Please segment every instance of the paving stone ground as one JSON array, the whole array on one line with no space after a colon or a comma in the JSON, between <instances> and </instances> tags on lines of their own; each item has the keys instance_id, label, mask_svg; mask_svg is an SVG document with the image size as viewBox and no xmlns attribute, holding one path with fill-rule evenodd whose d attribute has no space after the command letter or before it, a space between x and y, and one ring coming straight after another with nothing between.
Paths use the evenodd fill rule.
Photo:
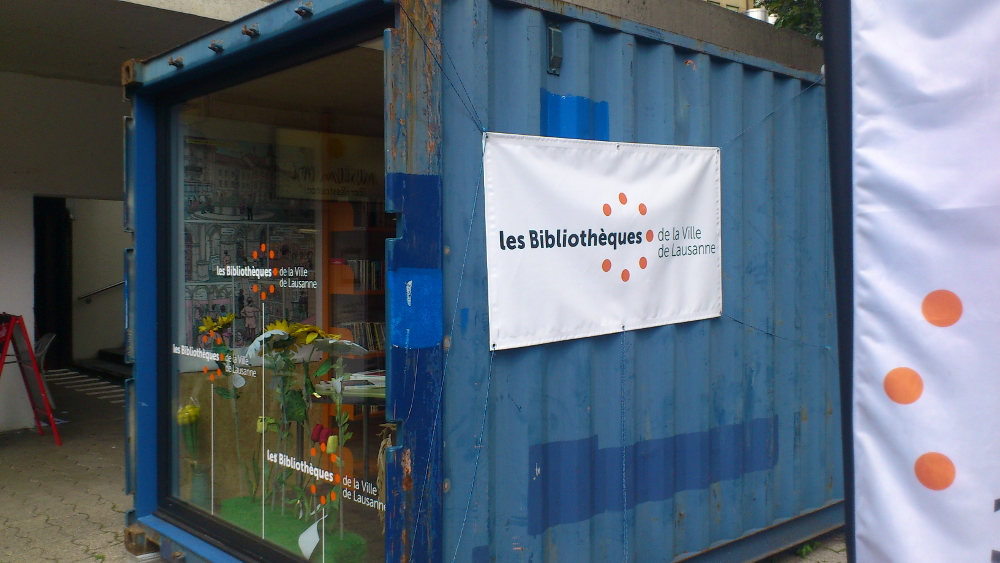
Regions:
<instances>
[{"instance_id":1,"label":"paving stone ground","mask_svg":"<svg viewBox=\"0 0 1000 563\"><path fill-rule=\"evenodd\" d=\"M133 506L131 496L124 494L124 411L122 403L116 404L64 388L52 387L57 404L56 417L68 422L57 425L64 445L56 446L49 430L41 437L34 430L0 433L0 563L96 563L126 563L126 553L122 544L125 512Z\"/></svg>"}]
</instances>

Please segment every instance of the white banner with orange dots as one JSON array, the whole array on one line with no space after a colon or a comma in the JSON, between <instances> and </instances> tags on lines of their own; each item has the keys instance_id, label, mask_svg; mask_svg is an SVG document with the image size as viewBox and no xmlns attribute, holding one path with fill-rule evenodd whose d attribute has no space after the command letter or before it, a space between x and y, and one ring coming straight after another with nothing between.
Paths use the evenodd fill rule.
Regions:
<instances>
[{"instance_id":1,"label":"white banner with orange dots","mask_svg":"<svg viewBox=\"0 0 1000 563\"><path fill-rule=\"evenodd\" d=\"M1000 4L994 0L957 0L941 3L916 3L904 0L853 0L853 41L855 306L854 423L857 559L858 563L981 562L1000 561L1000 421L1000 67L995 54L1000 52Z\"/></svg>"},{"instance_id":2,"label":"white banner with orange dots","mask_svg":"<svg viewBox=\"0 0 1000 563\"><path fill-rule=\"evenodd\" d=\"M490 341L493 349L506 349L716 317L722 313L721 260L720 153L718 148L621 143L489 133L485 134L484 165Z\"/></svg>"}]
</instances>

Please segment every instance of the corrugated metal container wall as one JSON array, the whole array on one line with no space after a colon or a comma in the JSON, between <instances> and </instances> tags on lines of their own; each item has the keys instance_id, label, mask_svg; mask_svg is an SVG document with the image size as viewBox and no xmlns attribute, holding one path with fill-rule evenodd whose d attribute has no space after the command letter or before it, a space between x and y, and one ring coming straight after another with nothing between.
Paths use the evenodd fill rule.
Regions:
<instances>
[{"instance_id":1,"label":"corrugated metal container wall","mask_svg":"<svg viewBox=\"0 0 1000 563\"><path fill-rule=\"evenodd\" d=\"M444 555L446 561L645 562L682 559L793 518L835 505L843 496L824 90L818 76L750 66L745 59L712 56L648 37L656 34L638 25L628 34L610 17L608 26L559 18L565 51L560 75L548 74L546 14L520 5L460 1L443 5L444 150L445 331L452 339L444 377ZM720 318L489 354L480 134L471 112L491 131L649 143L716 146L722 149L723 273L724 315ZM775 549L797 539L794 534L767 539Z\"/></svg>"}]
</instances>

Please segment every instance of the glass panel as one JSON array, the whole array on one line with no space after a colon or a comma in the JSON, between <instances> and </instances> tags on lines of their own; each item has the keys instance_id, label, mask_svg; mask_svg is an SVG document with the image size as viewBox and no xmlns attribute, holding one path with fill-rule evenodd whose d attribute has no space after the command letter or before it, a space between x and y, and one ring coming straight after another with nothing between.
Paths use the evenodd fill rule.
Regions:
<instances>
[{"instance_id":1,"label":"glass panel","mask_svg":"<svg viewBox=\"0 0 1000 563\"><path fill-rule=\"evenodd\" d=\"M392 426L385 424L385 238L395 236L395 218L384 211L383 93L382 52L358 46L317 61L183 103L173 109L173 325L174 452L172 494L184 502L238 526L308 561L344 562L384 561L384 451L394 438Z\"/></svg>"}]
</instances>

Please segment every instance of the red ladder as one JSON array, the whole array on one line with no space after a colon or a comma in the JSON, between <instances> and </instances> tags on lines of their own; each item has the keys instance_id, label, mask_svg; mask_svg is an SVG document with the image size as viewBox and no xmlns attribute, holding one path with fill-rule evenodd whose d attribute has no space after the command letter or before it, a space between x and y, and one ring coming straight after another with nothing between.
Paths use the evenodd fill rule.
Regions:
<instances>
[{"instance_id":1,"label":"red ladder","mask_svg":"<svg viewBox=\"0 0 1000 563\"><path fill-rule=\"evenodd\" d=\"M0 377L4 366L9 363L19 365L39 434L44 435L40 415L44 415L48 421L57 445L62 445L58 432L44 384L28 334L22 316L11 315L6 313L0 313ZM13 344L15 356L13 361L7 363L7 353L11 344ZM39 405L44 405L44 410Z\"/></svg>"}]
</instances>

